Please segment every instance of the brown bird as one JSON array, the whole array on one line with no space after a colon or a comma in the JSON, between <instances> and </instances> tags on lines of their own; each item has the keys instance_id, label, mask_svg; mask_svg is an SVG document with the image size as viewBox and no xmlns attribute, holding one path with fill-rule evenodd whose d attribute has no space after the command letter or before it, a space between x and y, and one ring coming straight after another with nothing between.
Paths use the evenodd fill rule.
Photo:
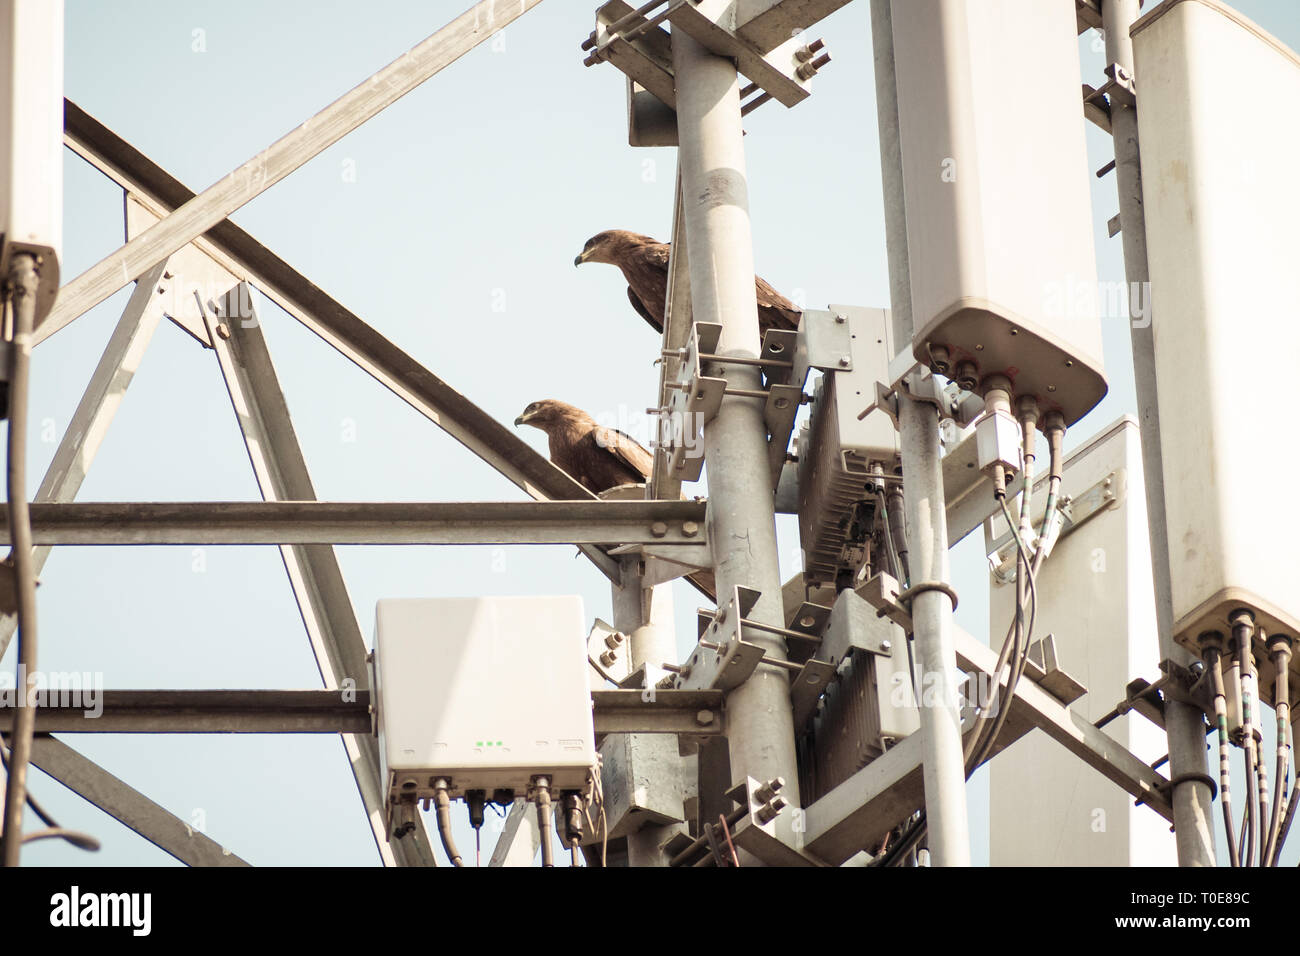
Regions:
<instances>
[{"instance_id":1,"label":"brown bird","mask_svg":"<svg viewBox=\"0 0 1300 956\"><path fill-rule=\"evenodd\" d=\"M601 262L619 267L628 283L628 297L634 309L658 332L662 333L665 307L670 244L658 242L650 237L623 230L609 230L597 234L587 241L582 251L575 259L575 266L588 262ZM770 328L793 330L797 328L802 312L763 279L755 276L760 335Z\"/></svg>"},{"instance_id":2,"label":"brown bird","mask_svg":"<svg viewBox=\"0 0 1300 956\"><path fill-rule=\"evenodd\" d=\"M550 399L532 402L514 422L515 426L527 424L546 432L549 439L550 460L589 490L598 495L619 485L645 482L653 469L653 455L633 439L617 429L601 426L586 412L561 401Z\"/></svg>"},{"instance_id":3,"label":"brown bird","mask_svg":"<svg viewBox=\"0 0 1300 956\"><path fill-rule=\"evenodd\" d=\"M531 402L513 423L517 426L527 424L544 431L549 439L550 461L597 495L621 485L647 481L653 467L653 455L629 436L619 430L599 425L588 413L564 402L550 399ZM698 571L686 577L706 597L716 601L716 583L712 571Z\"/></svg>"}]
</instances>

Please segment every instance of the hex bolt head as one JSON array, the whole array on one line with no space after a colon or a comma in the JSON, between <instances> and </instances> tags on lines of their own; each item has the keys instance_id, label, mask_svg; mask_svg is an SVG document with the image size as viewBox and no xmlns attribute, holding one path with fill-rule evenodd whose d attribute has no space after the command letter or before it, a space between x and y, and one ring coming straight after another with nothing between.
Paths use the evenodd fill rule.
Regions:
<instances>
[{"instance_id":1,"label":"hex bolt head","mask_svg":"<svg viewBox=\"0 0 1300 956\"><path fill-rule=\"evenodd\" d=\"M887 652L892 650L892 642L889 640L883 640L880 644L881 649Z\"/></svg>"},{"instance_id":2,"label":"hex bolt head","mask_svg":"<svg viewBox=\"0 0 1300 956\"><path fill-rule=\"evenodd\" d=\"M222 323L217 325L216 330L217 335L224 340L228 340L231 336L231 332L229 328L226 324Z\"/></svg>"},{"instance_id":3,"label":"hex bolt head","mask_svg":"<svg viewBox=\"0 0 1300 956\"><path fill-rule=\"evenodd\" d=\"M839 359L839 365L846 368L850 365L851 361L850 357L847 355L842 355Z\"/></svg>"},{"instance_id":4,"label":"hex bolt head","mask_svg":"<svg viewBox=\"0 0 1300 956\"><path fill-rule=\"evenodd\" d=\"M714 716L712 711L706 709L702 709L697 712L695 719L700 726L708 726L713 723Z\"/></svg>"},{"instance_id":5,"label":"hex bolt head","mask_svg":"<svg viewBox=\"0 0 1300 956\"><path fill-rule=\"evenodd\" d=\"M668 528L667 524L662 521L656 521L651 525L650 530L652 536L659 538L663 537L667 534Z\"/></svg>"},{"instance_id":6,"label":"hex bolt head","mask_svg":"<svg viewBox=\"0 0 1300 956\"><path fill-rule=\"evenodd\" d=\"M697 522L693 521L685 521L682 526L682 532L685 537L693 537L697 535L699 530L699 526Z\"/></svg>"}]
</instances>

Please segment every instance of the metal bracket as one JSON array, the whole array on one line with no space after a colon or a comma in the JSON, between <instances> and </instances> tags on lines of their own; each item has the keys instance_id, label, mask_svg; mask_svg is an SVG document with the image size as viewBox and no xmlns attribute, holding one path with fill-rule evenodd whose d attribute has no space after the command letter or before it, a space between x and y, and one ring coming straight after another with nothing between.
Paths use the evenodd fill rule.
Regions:
<instances>
[{"instance_id":1,"label":"metal bracket","mask_svg":"<svg viewBox=\"0 0 1300 956\"><path fill-rule=\"evenodd\" d=\"M697 481L705 463L699 429L716 415L722 403L726 387L726 378L704 375L701 354L713 354L721 333L721 325L714 323L694 323L679 369L677 380L671 383L667 410L671 427L667 445L669 472L682 481Z\"/></svg>"},{"instance_id":2,"label":"metal bracket","mask_svg":"<svg viewBox=\"0 0 1300 956\"><path fill-rule=\"evenodd\" d=\"M855 592L876 609L878 617L886 617L909 633L912 625L910 611L897 599L902 590L898 581L883 571L874 575Z\"/></svg>"},{"instance_id":3,"label":"metal bracket","mask_svg":"<svg viewBox=\"0 0 1300 956\"><path fill-rule=\"evenodd\" d=\"M764 656L764 647L744 641L740 636L741 622L758 601L761 592L737 585L731 598L712 615L701 613L699 617L699 643L676 675L673 685L675 689L731 689L738 686L750 677Z\"/></svg>"},{"instance_id":4,"label":"metal bracket","mask_svg":"<svg viewBox=\"0 0 1300 956\"><path fill-rule=\"evenodd\" d=\"M1097 92L1108 97L1111 102L1118 102L1131 108L1136 108L1136 88L1134 79L1119 63L1111 63L1103 69L1108 79Z\"/></svg>"},{"instance_id":5,"label":"metal bracket","mask_svg":"<svg viewBox=\"0 0 1300 956\"><path fill-rule=\"evenodd\" d=\"M782 817L782 811L790 804L780 793L786 783L781 776L763 784L750 776L727 792L727 796L749 812L732 827L733 842L770 866L822 866L826 864L783 839L782 832L790 832L793 836L789 815Z\"/></svg>"},{"instance_id":6,"label":"metal bracket","mask_svg":"<svg viewBox=\"0 0 1300 956\"><path fill-rule=\"evenodd\" d=\"M614 628L597 617L590 631L587 639L588 661L601 677L616 685L628 677L631 671L628 649L628 636Z\"/></svg>"},{"instance_id":7,"label":"metal bracket","mask_svg":"<svg viewBox=\"0 0 1300 956\"><path fill-rule=\"evenodd\" d=\"M778 45L763 49L734 28L734 8L729 4L719 10L720 16L713 16L696 0L661 0L635 8L623 0L611 0L597 10L596 27L581 46L588 54L583 64L590 67L603 60L608 61L675 111L675 89L669 32L661 25L666 21L686 33L714 53L735 60L738 71L752 81L742 92L742 110L744 115L773 98L791 108L810 95L810 79L831 60L820 40L810 44L800 36L786 34Z\"/></svg>"},{"instance_id":8,"label":"metal bracket","mask_svg":"<svg viewBox=\"0 0 1300 956\"><path fill-rule=\"evenodd\" d=\"M1028 651L1025 672L1025 676L1056 698L1063 704L1067 706L1087 694L1087 687L1060 668L1054 635L1049 633L1041 640L1031 645Z\"/></svg>"},{"instance_id":9,"label":"metal bracket","mask_svg":"<svg viewBox=\"0 0 1300 956\"><path fill-rule=\"evenodd\" d=\"M1127 470L1119 467L1078 495L1061 497L1058 507L1063 522L1056 543L1076 530L1087 521L1105 510L1120 507L1127 494ZM990 561L994 577L1003 584L1014 581L1017 548L1011 529L999 533L994 540ZM993 514L994 529L1005 525L1005 519L999 514ZM1040 479L1035 485L1035 491L1038 492L1045 479Z\"/></svg>"}]
</instances>

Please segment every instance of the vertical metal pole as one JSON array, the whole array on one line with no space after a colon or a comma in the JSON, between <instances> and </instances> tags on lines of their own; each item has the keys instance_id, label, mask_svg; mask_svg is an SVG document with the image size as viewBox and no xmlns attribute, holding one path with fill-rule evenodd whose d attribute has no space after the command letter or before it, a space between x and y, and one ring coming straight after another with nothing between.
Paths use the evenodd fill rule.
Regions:
<instances>
[{"instance_id":1,"label":"vertical metal pole","mask_svg":"<svg viewBox=\"0 0 1300 956\"><path fill-rule=\"evenodd\" d=\"M970 846L951 600L938 590L918 593L912 603L916 663L921 684L917 689L920 707L928 843L933 866L970 866ZM903 389L898 396L907 532L914 583L949 582L948 541L936 410L933 405L915 400ZM896 343L911 343L912 330L909 270L890 0L872 0L871 11L892 318Z\"/></svg>"},{"instance_id":2,"label":"vertical metal pole","mask_svg":"<svg viewBox=\"0 0 1300 956\"><path fill-rule=\"evenodd\" d=\"M953 637L953 605L949 596L939 590L924 590L912 599L912 618L918 678L928 845L934 866L970 866L970 848L956 655ZM913 587L927 583L946 583L950 580L947 531L936 407L900 391L898 396L905 507Z\"/></svg>"},{"instance_id":3,"label":"vertical metal pole","mask_svg":"<svg viewBox=\"0 0 1300 956\"><path fill-rule=\"evenodd\" d=\"M672 36L683 207L688 242L692 309L696 321L721 323L718 353L757 358L760 347L737 72L733 61L711 54L683 31L674 31ZM766 432L760 399L729 394L704 430L711 533L719 598L723 601L740 584L762 592L750 618L779 626L784 624L773 501L767 468ZM761 664L748 681L731 691L727 703L732 777L785 778L785 794L793 807L800 806L788 675L778 667ZM761 385L758 368L726 365L711 374L724 374L731 388L756 389ZM747 631L746 639L765 646L768 657L786 659L785 642L773 636Z\"/></svg>"},{"instance_id":4,"label":"vertical metal pole","mask_svg":"<svg viewBox=\"0 0 1300 956\"><path fill-rule=\"evenodd\" d=\"M643 589L641 578L630 565L624 564L624 586L617 589L614 604L615 627L622 630L626 627L630 635L629 649L630 663L633 670L643 665L658 665L678 658L673 625L673 604L670 582ZM670 859L660 848L677 832L684 830L683 823L646 825L627 836L628 865L632 867L666 867ZM676 768L676 778L681 778L681 759L676 738L670 735L634 735L635 752L660 765L668 775Z\"/></svg>"},{"instance_id":5,"label":"vertical metal pole","mask_svg":"<svg viewBox=\"0 0 1300 956\"><path fill-rule=\"evenodd\" d=\"M1142 450L1157 624L1161 657L1186 662L1188 654L1173 641L1173 610L1152 324L1142 327L1131 321L1131 343ZM1213 840L1212 797L1206 763L1206 733L1202 712L1193 706L1167 698L1165 709L1171 779L1177 780L1172 795L1178 861L1181 866L1214 866L1216 857ZM1135 287L1147 291L1149 281L1136 110L1111 97L1111 115L1125 272L1131 294ZM1107 61L1134 75L1133 52L1129 29L1139 13L1139 0L1101 0Z\"/></svg>"}]
</instances>

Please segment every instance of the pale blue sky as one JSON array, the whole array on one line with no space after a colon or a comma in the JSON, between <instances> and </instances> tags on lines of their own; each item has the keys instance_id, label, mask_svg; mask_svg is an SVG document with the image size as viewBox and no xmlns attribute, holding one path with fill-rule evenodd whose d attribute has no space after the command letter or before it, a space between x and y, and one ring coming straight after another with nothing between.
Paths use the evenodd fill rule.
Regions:
<instances>
[{"instance_id":1,"label":"pale blue sky","mask_svg":"<svg viewBox=\"0 0 1300 956\"><path fill-rule=\"evenodd\" d=\"M583 68L579 44L592 27L594 5L550 0L506 30L502 50L483 45L238 212L233 218L315 282L505 423L534 398L557 397L606 415L638 415L653 401L657 339L627 305L623 281L612 268L570 265L588 235L619 226L668 238L674 173L674 150L627 147L623 79L611 65ZM470 0L264 3L67 0L67 95L195 190L209 185L455 16ZM66 548L50 558L40 591L43 670L101 671L109 688L316 687L319 679L275 549L209 548L202 574L184 548ZM791 111L772 102L747 119L746 142L756 266L775 286L817 308L831 302L888 305L868 4L858 0L819 25L835 60L816 81L815 96ZM257 864L374 864L378 859L339 742L332 737L82 737L70 742L128 782ZM517 500L515 488L269 303L262 302L262 319L320 498L337 500ZM257 492L213 355L171 326L161 328L80 494L82 501L254 499ZM579 592L589 617L609 615L605 579L569 549L344 548L339 556L364 633L372 632L375 601L382 597ZM30 487L36 487L66 423L125 301L123 291L39 348L34 359ZM70 152L66 160L64 281L101 259L122 242L121 193ZM97 833L105 849L91 856L47 840L24 851L30 863L158 864L172 859L38 773L32 787L65 825ZM1127 327L1110 319L1104 340L1112 393L1070 433L1073 445L1134 408ZM980 535L953 552L960 621L972 633L987 634L986 574ZM1121 280L1120 241L1106 239L1105 221L1116 212L1113 177L1093 182L1099 277ZM1300 48L1300 11L1291 0L1239 0L1236 6L1293 48ZM971 786L976 861L987 860L986 786L980 774ZM677 588L682 649L693 632L694 591ZM797 528L782 519L782 572L798 568ZM1098 86L1103 59L1084 36L1084 79ZM1109 159L1107 138L1088 128L1091 168ZM542 433L524 429L525 439L544 449Z\"/></svg>"}]
</instances>

